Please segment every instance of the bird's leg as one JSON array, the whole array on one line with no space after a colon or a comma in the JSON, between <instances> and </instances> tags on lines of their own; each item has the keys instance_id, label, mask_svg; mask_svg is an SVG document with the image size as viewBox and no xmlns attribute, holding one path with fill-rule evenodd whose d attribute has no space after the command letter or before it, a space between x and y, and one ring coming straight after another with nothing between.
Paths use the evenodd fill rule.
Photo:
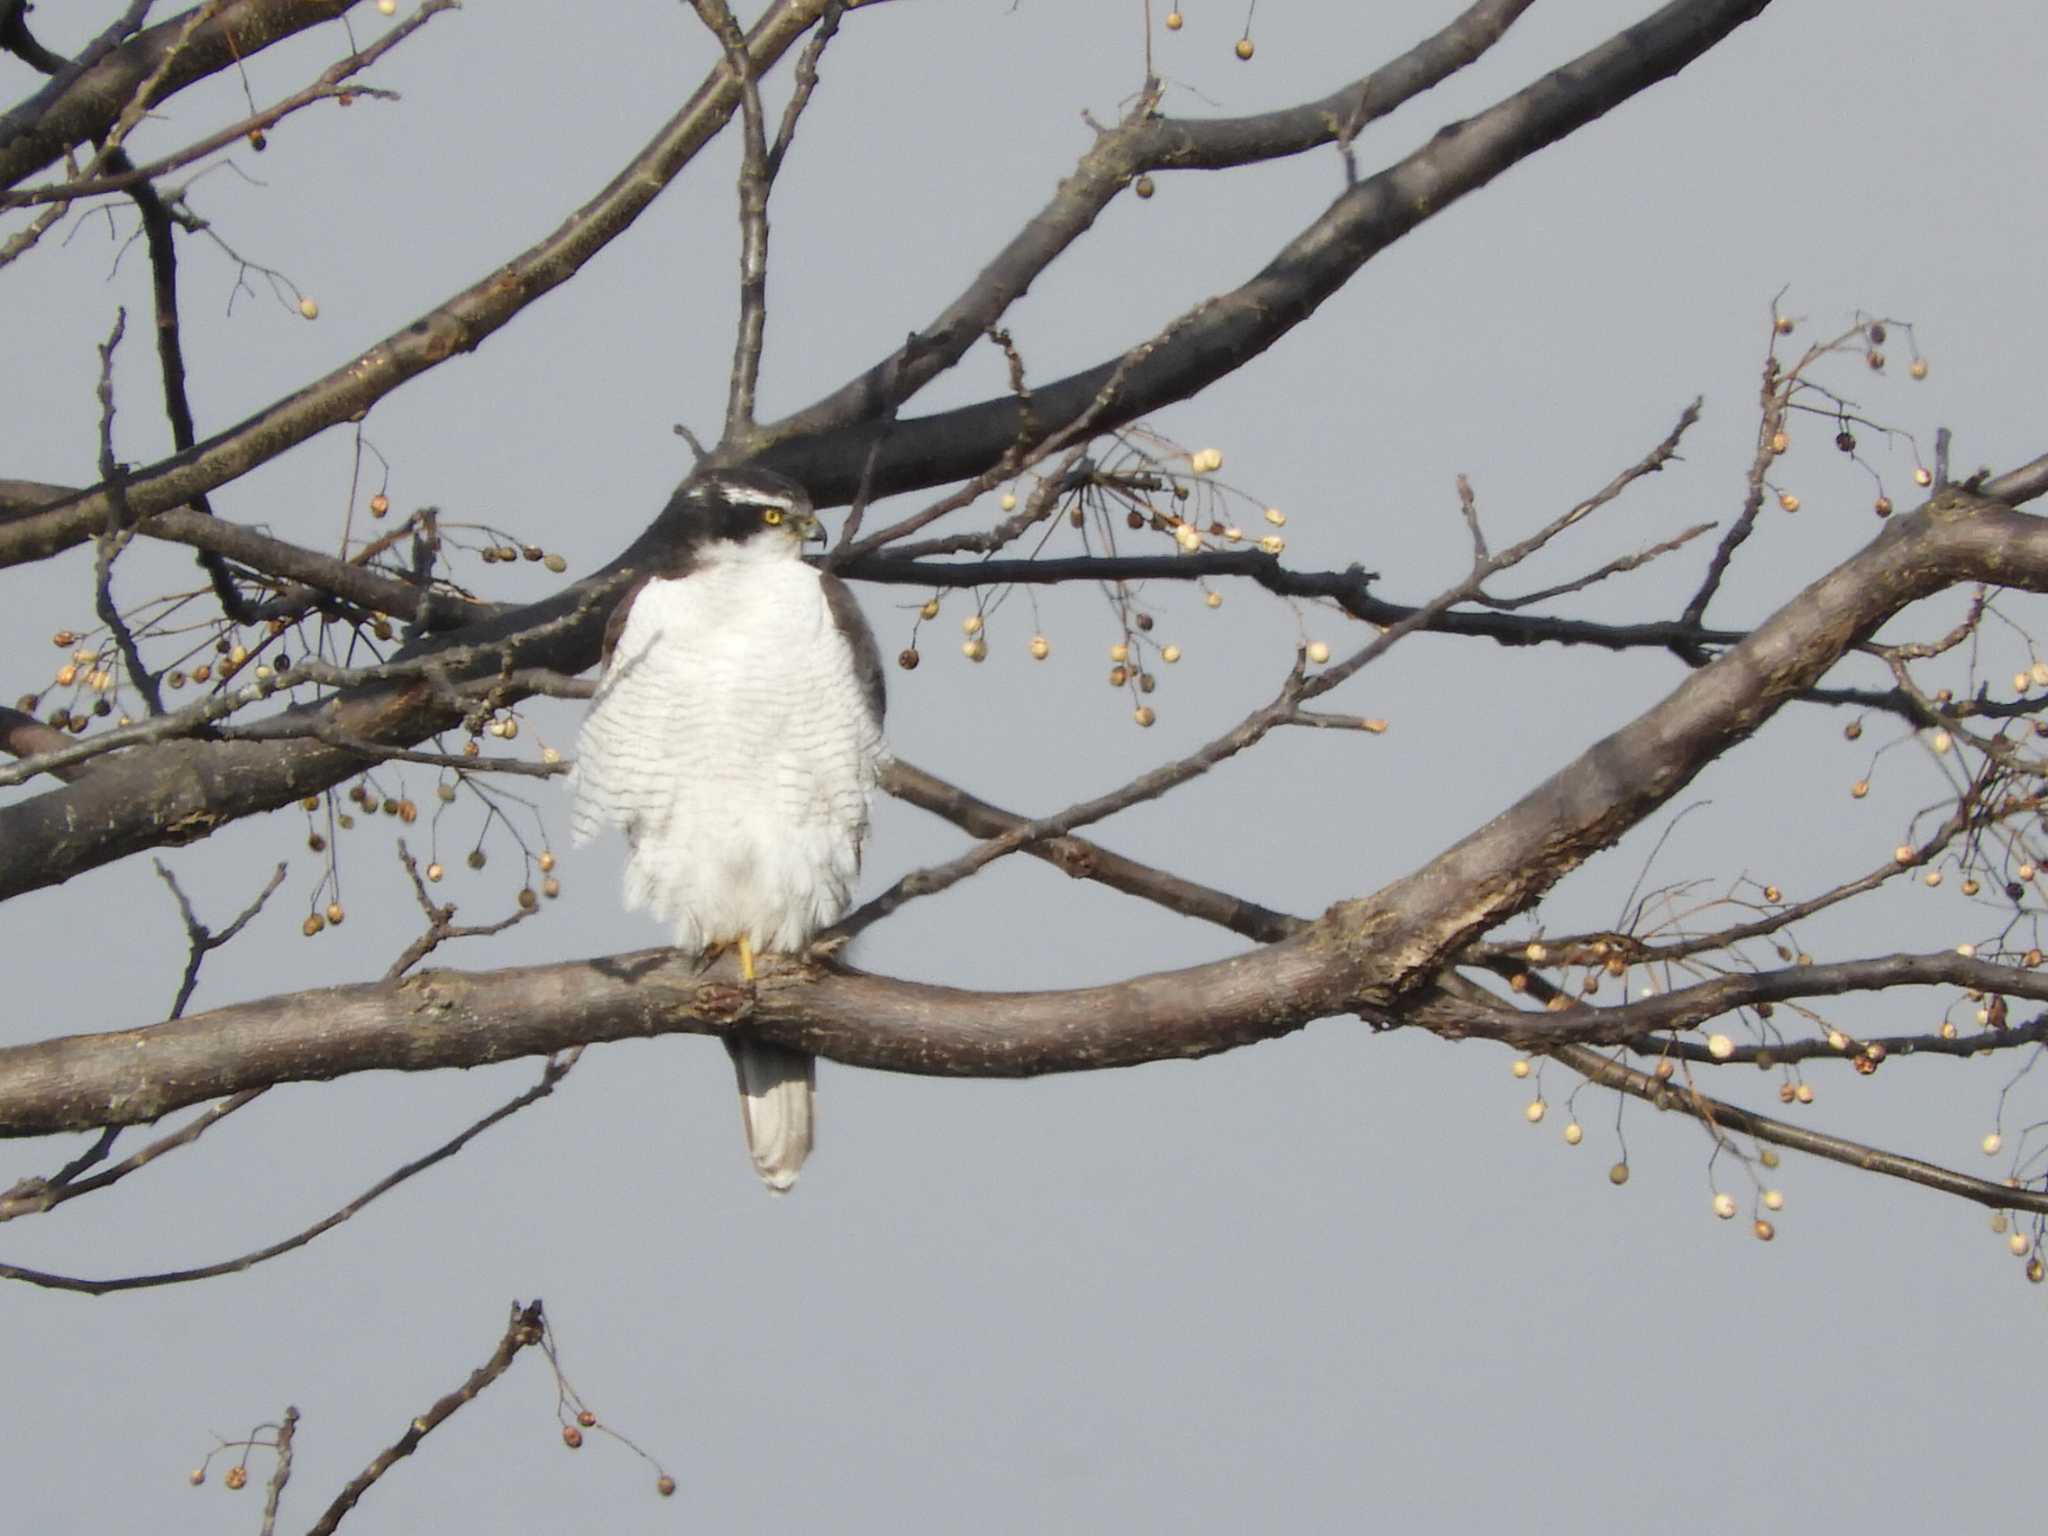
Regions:
<instances>
[{"instance_id":1,"label":"bird's leg","mask_svg":"<svg viewBox=\"0 0 2048 1536\"><path fill-rule=\"evenodd\" d=\"M743 980L749 983L755 982L757 978L753 961L753 952L749 938L743 935L736 940Z\"/></svg>"}]
</instances>

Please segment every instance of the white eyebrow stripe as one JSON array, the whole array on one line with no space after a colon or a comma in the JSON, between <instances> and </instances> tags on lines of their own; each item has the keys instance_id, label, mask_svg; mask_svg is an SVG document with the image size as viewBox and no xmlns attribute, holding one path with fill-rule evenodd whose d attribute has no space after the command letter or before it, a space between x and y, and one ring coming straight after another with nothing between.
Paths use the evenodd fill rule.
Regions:
<instances>
[{"instance_id":1,"label":"white eyebrow stripe","mask_svg":"<svg viewBox=\"0 0 2048 1536\"><path fill-rule=\"evenodd\" d=\"M737 505L780 508L786 510L793 510L796 501L786 495L739 485L728 484L712 487L716 494L729 503Z\"/></svg>"}]
</instances>

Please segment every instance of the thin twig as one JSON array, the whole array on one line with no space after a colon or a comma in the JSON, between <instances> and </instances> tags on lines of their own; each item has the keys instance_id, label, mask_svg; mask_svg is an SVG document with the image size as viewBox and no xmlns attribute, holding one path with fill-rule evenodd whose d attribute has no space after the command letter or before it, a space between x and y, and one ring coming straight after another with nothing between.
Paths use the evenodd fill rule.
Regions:
<instances>
[{"instance_id":1,"label":"thin twig","mask_svg":"<svg viewBox=\"0 0 2048 1536\"><path fill-rule=\"evenodd\" d=\"M785 108L774 143L767 152L764 169L767 182L773 183L791 146L798 121L809 103L819 79L818 67L824 51L836 34L846 7L845 0L828 0L817 24L800 55L794 71L792 94Z\"/></svg>"},{"instance_id":2,"label":"thin twig","mask_svg":"<svg viewBox=\"0 0 2048 1536\"><path fill-rule=\"evenodd\" d=\"M308 1536L330 1536L362 1497L396 1462L414 1453L423 1439L505 1373L520 1351L541 1342L546 1328L542 1304L538 1298L523 1308L514 1302L510 1323L492 1355L459 1388L443 1396L425 1412L411 1420L402 1436L378 1455L341 1492L310 1531Z\"/></svg>"},{"instance_id":3,"label":"thin twig","mask_svg":"<svg viewBox=\"0 0 2048 1536\"><path fill-rule=\"evenodd\" d=\"M68 1276L0 1263L0 1279L12 1279L46 1288L94 1295L187 1283L242 1271L299 1248L345 1222L392 1189L454 1155L477 1136L508 1117L550 1095L580 1057L580 1048L549 1060L538 1084L503 1104L427 1154L408 1162L326 1217L290 1237L229 1260L189 1269L104 1279Z\"/></svg>"},{"instance_id":4,"label":"thin twig","mask_svg":"<svg viewBox=\"0 0 2048 1536\"><path fill-rule=\"evenodd\" d=\"M195 987L201 965L206 955L230 942L259 914L269 898L286 878L288 865L282 861L278 863L269 879L255 898L225 929L216 934L199 921L189 900L171 871L159 860L153 860L154 867L177 901L188 939L187 964L169 1018L174 1019L181 1017Z\"/></svg>"},{"instance_id":5,"label":"thin twig","mask_svg":"<svg viewBox=\"0 0 2048 1536\"><path fill-rule=\"evenodd\" d=\"M17 189L0 195L0 209L117 192L127 192L272 127L284 119L319 102L339 98L397 101L403 98L395 91L345 81L371 66L439 13L459 7L460 0L423 0L417 10L365 48L330 65L310 85L264 109L226 125L175 152L139 166L124 158L118 165L110 161L104 174L83 173L66 181Z\"/></svg>"},{"instance_id":6,"label":"thin twig","mask_svg":"<svg viewBox=\"0 0 2048 1536\"><path fill-rule=\"evenodd\" d=\"M101 366L97 392L100 405L99 470L109 495L109 526L96 539L95 580L95 609L117 646L132 685L142 697L152 718L164 712L156 677L147 669L132 631L120 613L112 592L112 567L126 543L127 508L123 486L124 469L115 458L112 441L115 406L112 373L113 358L125 333L125 307L118 309L116 321L106 343L99 348Z\"/></svg>"},{"instance_id":7,"label":"thin twig","mask_svg":"<svg viewBox=\"0 0 2048 1536\"><path fill-rule=\"evenodd\" d=\"M755 400L765 336L768 229L767 209L772 177L765 138L765 117L759 94L757 74L745 37L725 0L692 0L693 7L724 50L727 66L741 90L742 148L738 185L741 234L739 316L723 441L726 448L740 450L754 429ZM794 116L785 117L785 127L794 130Z\"/></svg>"},{"instance_id":8,"label":"thin twig","mask_svg":"<svg viewBox=\"0 0 2048 1536\"><path fill-rule=\"evenodd\" d=\"M457 909L453 903L436 904L428 892L415 860L404 840L399 839L398 856L412 883L418 903L428 920L428 928L406 947L387 970L384 979L395 982L446 941L474 937L488 937L504 931L535 914L538 908L521 907L508 917L491 924L456 927L453 922Z\"/></svg>"},{"instance_id":9,"label":"thin twig","mask_svg":"<svg viewBox=\"0 0 2048 1536\"><path fill-rule=\"evenodd\" d=\"M1836 1136L1780 1121L1634 1070L1587 1046L1554 1047L1548 1054L1588 1080L1644 1100L1660 1108L1679 1111L1709 1122L1722 1131L1733 1131L1865 1171L1911 1182L1996 1209L2048 1212L2048 1194L1975 1178L1943 1167Z\"/></svg>"}]
</instances>

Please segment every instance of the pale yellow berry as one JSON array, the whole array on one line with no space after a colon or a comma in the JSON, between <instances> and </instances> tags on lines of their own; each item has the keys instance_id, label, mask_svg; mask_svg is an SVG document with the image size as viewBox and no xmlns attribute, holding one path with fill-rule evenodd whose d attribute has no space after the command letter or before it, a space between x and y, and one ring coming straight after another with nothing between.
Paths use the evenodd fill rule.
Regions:
<instances>
[{"instance_id":1,"label":"pale yellow berry","mask_svg":"<svg viewBox=\"0 0 2048 1536\"><path fill-rule=\"evenodd\" d=\"M2034 866L2029 863L2022 863L2017 868L2015 872L2017 878L2022 881L2031 881L2034 877Z\"/></svg>"},{"instance_id":2,"label":"pale yellow berry","mask_svg":"<svg viewBox=\"0 0 2048 1536\"><path fill-rule=\"evenodd\" d=\"M1848 1043L1847 1038L1841 1031L1832 1029L1827 1032L1826 1041L1830 1048L1838 1051L1846 1049Z\"/></svg>"},{"instance_id":3,"label":"pale yellow berry","mask_svg":"<svg viewBox=\"0 0 2048 1536\"><path fill-rule=\"evenodd\" d=\"M1788 492L1780 494L1779 503L1782 509L1788 513L1795 513L1799 510L1801 503L1799 497L1794 494Z\"/></svg>"},{"instance_id":4,"label":"pale yellow berry","mask_svg":"<svg viewBox=\"0 0 2048 1536\"><path fill-rule=\"evenodd\" d=\"M1937 730L1931 735L1930 742L1933 751L1938 754L1945 754L1950 751L1953 744L1951 734L1944 730Z\"/></svg>"},{"instance_id":5,"label":"pale yellow berry","mask_svg":"<svg viewBox=\"0 0 2048 1536\"><path fill-rule=\"evenodd\" d=\"M561 757L559 750L552 746L544 746L540 753L540 760L545 764L555 764L560 762Z\"/></svg>"},{"instance_id":6,"label":"pale yellow berry","mask_svg":"<svg viewBox=\"0 0 2048 1536\"><path fill-rule=\"evenodd\" d=\"M1901 844L1896 847L1894 853L1895 861L1902 865L1909 865L1915 861L1915 850L1909 845Z\"/></svg>"},{"instance_id":7,"label":"pale yellow berry","mask_svg":"<svg viewBox=\"0 0 2048 1536\"><path fill-rule=\"evenodd\" d=\"M1530 942L1525 949L1525 957L1531 964L1542 964L1548 959L1547 947L1539 942Z\"/></svg>"},{"instance_id":8,"label":"pale yellow berry","mask_svg":"<svg viewBox=\"0 0 2048 1536\"><path fill-rule=\"evenodd\" d=\"M1584 1134L1583 1127L1575 1121L1567 1124L1563 1132L1563 1138L1567 1145L1576 1146L1582 1142Z\"/></svg>"},{"instance_id":9,"label":"pale yellow berry","mask_svg":"<svg viewBox=\"0 0 2048 1536\"><path fill-rule=\"evenodd\" d=\"M1220 450L1213 448L1206 448L1196 451L1191 457L1190 466L1194 473L1199 474L1213 473L1221 468L1223 463L1223 456Z\"/></svg>"},{"instance_id":10,"label":"pale yellow berry","mask_svg":"<svg viewBox=\"0 0 2048 1536\"><path fill-rule=\"evenodd\" d=\"M2008 1249L2015 1257L2022 1257L2027 1254L2031 1246L2031 1242L2027 1234L2015 1231L2008 1239Z\"/></svg>"},{"instance_id":11,"label":"pale yellow berry","mask_svg":"<svg viewBox=\"0 0 2048 1536\"><path fill-rule=\"evenodd\" d=\"M298 309L302 316L309 321L317 319L319 312L319 306L315 299L310 296L300 298Z\"/></svg>"},{"instance_id":12,"label":"pale yellow berry","mask_svg":"<svg viewBox=\"0 0 2048 1536\"><path fill-rule=\"evenodd\" d=\"M1964 943L1956 946L1956 953L1963 958L1974 958L1975 954L1974 944Z\"/></svg>"},{"instance_id":13,"label":"pale yellow berry","mask_svg":"<svg viewBox=\"0 0 2048 1536\"><path fill-rule=\"evenodd\" d=\"M1524 1114L1527 1121L1533 1124L1541 1121L1547 1112L1547 1105L1545 1101L1539 1098L1530 1101L1525 1107Z\"/></svg>"},{"instance_id":14,"label":"pale yellow berry","mask_svg":"<svg viewBox=\"0 0 2048 1536\"><path fill-rule=\"evenodd\" d=\"M1110 647L1109 654L1111 661L1121 664L1129 661L1129 645L1123 642L1119 642Z\"/></svg>"},{"instance_id":15,"label":"pale yellow berry","mask_svg":"<svg viewBox=\"0 0 2048 1536\"><path fill-rule=\"evenodd\" d=\"M1608 1172L1610 1183L1616 1186L1622 1186L1628 1182L1630 1175L1629 1165L1625 1162L1618 1162L1611 1166Z\"/></svg>"},{"instance_id":16,"label":"pale yellow berry","mask_svg":"<svg viewBox=\"0 0 2048 1536\"><path fill-rule=\"evenodd\" d=\"M1770 446L1773 454L1781 455L1788 451L1790 444L1789 435L1783 431L1778 431L1771 437Z\"/></svg>"},{"instance_id":17,"label":"pale yellow berry","mask_svg":"<svg viewBox=\"0 0 2048 1536\"><path fill-rule=\"evenodd\" d=\"M1735 1050L1735 1044L1731 1037L1721 1032L1709 1035L1707 1043L1709 1053L1715 1060L1726 1060L1731 1058Z\"/></svg>"},{"instance_id":18,"label":"pale yellow berry","mask_svg":"<svg viewBox=\"0 0 2048 1536\"><path fill-rule=\"evenodd\" d=\"M1923 488L1931 486L1933 477L1930 471L1923 467L1915 469L1913 478L1916 484Z\"/></svg>"},{"instance_id":19,"label":"pale yellow berry","mask_svg":"<svg viewBox=\"0 0 2048 1536\"><path fill-rule=\"evenodd\" d=\"M2002 1148L2003 1143L2001 1134L1995 1131L1984 1136L1980 1144L1983 1154L1987 1156L1996 1156Z\"/></svg>"},{"instance_id":20,"label":"pale yellow berry","mask_svg":"<svg viewBox=\"0 0 2048 1536\"><path fill-rule=\"evenodd\" d=\"M1928 870L1923 877L1924 883L1931 888L1940 886L1943 881L1943 876L1940 870Z\"/></svg>"},{"instance_id":21,"label":"pale yellow berry","mask_svg":"<svg viewBox=\"0 0 2048 1536\"><path fill-rule=\"evenodd\" d=\"M1223 604L1223 595L1219 592L1211 591L1205 595L1205 603L1210 609L1220 608Z\"/></svg>"},{"instance_id":22,"label":"pale yellow berry","mask_svg":"<svg viewBox=\"0 0 2048 1536\"><path fill-rule=\"evenodd\" d=\"M963 633L970 637L980 634L984 626L984 621L980 614L971 614L963 618L961 625Z\"/></svg>"},{"instance_id":23,"label":"pale yellow berry","mask_svg":"<svg viewBox=\"0 0 2048 1536\"><path fill-rule=\"evenodd\" d=\"M397 10L397 0L377 0L377 10L383 15L388 17L395 14Z\"/></svg>"},{"instance_id":24,"label":"pale yellow berry","mask_svg":"<svg viewBox=\"0 0 2048 1536\"><path fill-rule=\"evenodd\" d=\"M1176 664L1181 657L1183 650L1176 644L1170 644L1161 649L1161 661L1167 664Z\"/></svg>"},{"instance_id":25,"label":"pale yellow berry","mask_svg":"<svg viewBox=\"0 0 2048 1536\"><path fill-rule=\"evenodd\" d=\"M1049 656L1051 648L1048 639L1042 634L1036 634L1031 637L1029 644L1030 655L1036 660L1042 661Z\"/></svg>"},{"instance_id":26,"label":"pale yellow berry","mask_svg":"<svg viewBox=\"0 0 2048 1536\"><path fill-rule=\"evenodd\" d=\"M926 600L920 609L920 614L923 619L928 621L936 619L940 611L940 600L936 597Z\"/></svg>"},{"instance_id":27,"label":"pale yellow berry","mask_svg":"<svg viewBox=\"0 0 2048 1536\"><path fill-rule=\"evenodd\" d=\"M1287 520L1285 514L1279 509L1275 507L1267 507L1264 512L1264 518L1270 524L1277 527L1284 526Z\"/></svg>"},{"instance_id":28,"label":"pale yellow berry","mask_svg":"<svg viewBox=\"0 0 2048 1536\"><path fill-rule=\"evenodd\" d=\"M1958 1038L1958 1031L1956 1025L1951 1020L1943 1020L1938 1031L1941 1038L1945 1040L1952 1040ZM1981 1017L1979 1023L1986 1022Z\"/></svg>"},{"instance_id":29,"label":"pale yellow berry","mask_svg":"<svg viewBox=\"0 0 2048 1536\"><path fill-rule=\"evenodd\" d=\"M1722 1191L1713 1197L1712 1208L1715 1215L1721 1219L1732 1219L1737 1213L1737 1203L1732 1195Z\"/></svg>"},{"instance_id":30,"label":"pale yellow berry","mask_svg":"<svg viewBox=\"0 0 2048 1536\"><path fill-rule=\"evenodd\" d=\"M1181 12L1174 10L1166 13L1164 23L1167 29L1177 31L1181 29L1184 24L1184 18Z\"/></svg>"},{"instance_id":31,"label":"pale yellow berry","mask_svg":"<svg viewBox=\"0 0 2048 1536\"><path fill-rule=\"evenodd\" d=\"M1326 643L1319 640L1310 642L1306 648L1306 656L1309 662L1319 665L1326 663L1330 658L1330 649Z\"/></svg>"},{"instance_id":32,"label":"pale yellow berry","mask_svg":"<svg viewBox=\"0 0 2048 1536\"><path fill-rule=\"evenodd\" d=\"M1271 556L1277 556L1284 552L1285 547L1285 540L1276 534L1260 538L1258 546L1261 551Z\"/></svg>"},{"instance_id":33,"label":"pale yellow berry","mask_svg":"<svg viewBox=\"0 0 2048 1536\"><path fill-rule=\"evenodd\" d=\"M1923 359L1916 358L1909 365L1909 376L1915 380L1923 380L1928 376L1929 368L1927 362Z\"/></svg>"},{"instance_id":34,"label":"pale yellow berry","mask_svg":"<svg viewBox=\"0 0 2048 1536\"><path fill-rule=\"evenodd\" d=\"M1248 37L1241 37L1234 46L1234 50L1236 57L1243 61L1248 61L1253 57L1255 50L1252 40Z\"/></svg>"},{"instance_id":35,"label":"pale yellow berry","mask_svg":"<svg viewBox=\"0 0 2048 1536\"><path fill-rule=\"evenodd\" d=\"M1990 1231L1995 1235L2004 1235L2007 1231L2010 1223L2007 1214L2001 1210L1993 1213L1989 1220Z\"/></svg>"},{"instance_id":36,"label":"pale yellow berry","mask_svg":"<svg viewBox=\"0 0 2048 1536\"><path fill-rule=\"evenodd\" d=\"M1183 553L1196 553L1203 547L1200 533L1191 524L1183 523L1174 529L1173 535L1177 545Z\"/></svg>"},{"instance_id":37,"label":"pale yellow berry","mask_svg":"<svg viewBox=\"0 0 2048 1536\"><path fill-rule=\"evenodd\" d=\"M1512 1075L1518 1079L1524 1079L1530 1075L1532 1068L1531 1062L1525 1058L1518 1058L1512 1064L1511 1069Z\"/></svg>"},{"instance_id":38,"label":"pale yellow berry","mask_svg":"<svg viewBox=\"0 0 2048 1536\"><path fill-rule=\"evenodd\" d=\"M1785 1204L1782 1192L1776 1189L1766 1189L1761 1196L1763 1206L1772 1211L1780 1211Z\"/></svg>"},{"instance_id":39,"label":"pale yellow berry","mask_svg":"<svg viewBox=\"0 0 2048 1536\"><path fill-rule=\"evenodd\" d=\"M984 641L977 637L964 642L962 646L962 654L972 662L979 663L985 659L987 652L987 647Z\"/></svg>"},{"instance_id":40,"label":"pale yellow berry","mask_svg":"<svg viewBox=\"0 0 2048 1536\"><path fill-rule=\"evenodd\" d=\"M1852 784L1850 791L1853 798L1861 799L1867 797L1871 787L1870 782L1866 779L1860 779Z\"/></svg>"},{"instance_id":41,"label":"pale yellow berry","mask_svg":"<svg viewBox=\"0 0 2048 1536\"><path fill-rule=\"evenodd\" d=\"M2024 671L2014 673L2012 680L2012 687L2016 693L2026 693L2031 683L2030 674Z\"/></svg>"},{"instance_id":42,"label":"pale yellow berry","mask_svg":"<svg viewBox=\"0 0 2048 1536\"><path fill-rule=\"evenodd\" d=\"M1006 492L1000 497L999 504L1002 511L1007 512L1014 511L1018 504L1018 500L1014 493Z\"/></svg>"},{"instance_id":43,"label":"pale yellow berry","mask_svg":"<svg viewBox=\"0 0 2048 1536\"><path fill-rule=\"evenodd\" d=\"M1241 542L1244 537L1243 529L1235 525L1225 526L1221 537L1227 542L1234 543Z\"/></svg>"},{"instance_id":44,"label":"pale yellow berry","mask_svg":"<svg viewBox=\"0 0 2048 1536\"><path fill-rule=\"evenodd\" d=\"M1777 1168L1780 1163L1780 1156L1773 1148L1765 1147L1759 1152L1759 1160L1765 1168Z\"/></svg>"},{"instance_id":45,"label":"pale yellow berry","mask_svg":"<svg viewBox=\"0 0 2048 1536\"><path fill-rule=\"evenodd\" d=\"M1801 1081L1794 1090L1794 1097L1800 1104L1810 1104L1814 1102L1815 1094L1810 1084Z\"/></svg>"},{"instance_id":46,"label":"pale yellow berry","mask_svg":"<svg viewBox=\"0 0 2048 1536\"><path fill-rule=\"evenodd\" d=\"M1754 1235L1761 1241L1769 1242L1773 1240L1776 1234L1774 1225L1766 1219L1758 1218L1753 1224Z\"/></svg>"},{"instance_id":47,"label":"pale yellow berry","mask_svg":"<svg viewBox=\"0 0 2048 1536\"><path fill-rule=\"evenodd\" d=\"M1148 706L1141 705L1134 712L1134 721L1141 727L1148 728L1155 722L1156 716L1153 710Z\"/></svg>"},{"instance_id":48,"label":"pale yellow berry","mask_svg":"<svg viewBox=\"0 0 2048 1536\"><path fill-rule=\"evenodd\" d=\"M2048 687L2048 661L2037 660L2032 663L2029 673L2032 682L2038 687Z\"/></svg>"},{"instance_id":49,"label":"pale yellow berry","mask_svg":"<svg viewBox=\"0 0 2048 1536\"><path fill-rule=\"evenodd\" d=\"M426 876L429 881L437 883L444 879L445 869L439 862L429 864L426 870Z\"/></svg>"}]
</instances>

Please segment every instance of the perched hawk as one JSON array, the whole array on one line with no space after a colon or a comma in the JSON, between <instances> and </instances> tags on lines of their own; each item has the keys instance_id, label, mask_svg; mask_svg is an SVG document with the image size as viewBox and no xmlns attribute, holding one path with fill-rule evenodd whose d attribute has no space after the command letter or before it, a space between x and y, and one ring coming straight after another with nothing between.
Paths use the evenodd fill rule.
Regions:
<instances>
[{"instance_id":1,"label":"perched hawk","mask_svg":"<svg viewBox=\"0 0 2048 1536\"><path fill-rule=\"evenodd\" d=\"M855 886L881 752L884 682L874 638L845 585L799 558L804 541L822 536L805 490L779 475L746 468L706 473L683 490L679 535L668 560L629 590L608 625L600 683L579 736L572 819L573 842L586 843L608 824L622 827L629 845L624 902L671 923L678 948L697 953L735 946L749 982L756 952L801 953L848 909ZM738 1077L745 1131L756 1170L773 1191L789 1190L813 1144L814 1058L768 1042L727 1039Z\"/></svg>"}]
</instances>

